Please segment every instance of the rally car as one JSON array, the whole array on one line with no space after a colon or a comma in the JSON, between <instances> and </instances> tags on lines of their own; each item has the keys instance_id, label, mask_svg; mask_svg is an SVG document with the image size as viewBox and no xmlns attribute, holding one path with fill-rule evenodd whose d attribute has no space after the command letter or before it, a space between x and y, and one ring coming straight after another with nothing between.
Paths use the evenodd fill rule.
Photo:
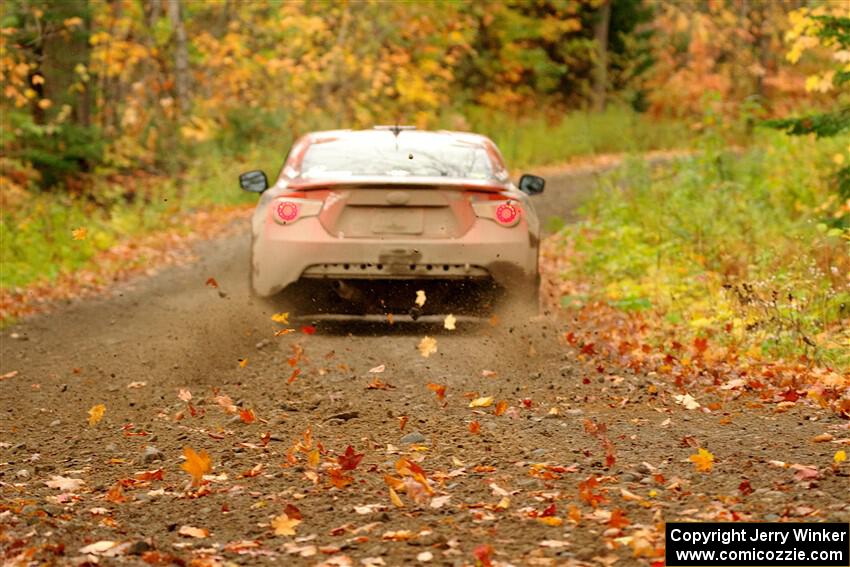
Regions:
<instances>
[{"instance_id":1,"label":"rally car","mask_svg":"<svg viewBox=\"0 0 850 567\"><path fill-rule=\"evenodd\" d=\"M500 152L491 140L481 135L449 131L421 131L410 127L392 126L363 130L320 131L303 136L292 146L276 182L270 186L263 171L255 170L240 175L241 188L261 195L252 219L251 286L254 295L281 300L298 314L376 315L401 314L418 315L448 313L482 316L508 306L521 307L526 312L536 312L539 283L538 258L540 224L529 197L544 191L545 179L523 174L515 186Z\"/></svg>"}]
</instances>

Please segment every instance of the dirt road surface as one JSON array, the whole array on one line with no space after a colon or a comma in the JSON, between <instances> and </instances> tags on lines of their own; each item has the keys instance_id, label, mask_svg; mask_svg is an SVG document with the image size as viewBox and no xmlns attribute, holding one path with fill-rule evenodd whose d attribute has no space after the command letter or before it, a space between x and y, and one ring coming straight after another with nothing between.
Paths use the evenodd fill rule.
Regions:
<instances>
[{"instance_id":1,"label":"dirt road surface","mask_svg":"<svg viewBox=\"0 0 850 567\"><path fill-rule=\"evenodd\" d=\"M753 407L746 398L723 400L722 411L690 410L674 402L675 386L662 378L586 368L562 339L571 323L552 319L467 323L450 332L438 324L317 324L314 329L273 322L269 309L250 300L247 287L248 228L198 246L196 262L115 287L108 296L66 306L3 331L0 394L0 557L10 564L190 564L473 565L479 563L526 565L649 565L663 558L662 522L683 519L848 521L850 484L846 469L831 469L834 454L850 436L845 419L801 403L785 412ZM556 177L540 204L541 217L567 216L593 175ZM188 486L192 476L182 469L184 447L210 454L212 468L201 487ZM689 458L699 446L715 455L712 472L699 472ZM416 349L425 335L436 339L437 351L426 358ZM104 404L103 419L90 426L89 409ZM343 456L348 446L363 456L361 462ZM274 336L290 325L294 333Z\"/></svg>"}]
</instances>

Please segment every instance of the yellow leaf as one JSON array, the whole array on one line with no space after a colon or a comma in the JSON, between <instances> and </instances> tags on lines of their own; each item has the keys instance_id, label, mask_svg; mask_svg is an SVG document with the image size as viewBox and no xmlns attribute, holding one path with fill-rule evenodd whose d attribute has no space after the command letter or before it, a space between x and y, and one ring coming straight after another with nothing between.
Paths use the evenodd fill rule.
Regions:
<instances>
[{"instance_id":1,"label":"yellow leaf","mask_svg":"<svg viewBox=\"0 0 850 567\"><path fill-rule=\"evenodd\" d=\"M394 490L392 486L388 487L391 503L392 501L393 505L399 508L403 508L404 504L395 490Z\"/></svg>"},{"instance_id":2,"label":"yellow leaf","mask_svg":"<svg viewBox=\"0 0 850 567\"><path fill-rule=\"evenodd\" d=\"M295 535L295 527L301 523L301 520L290 517L285 513L273 519L272 524L275 535L283 535L288 536Z\"/></svg>"},{"instance_id":3,"label":"yellow leaf","mask_svg":"<svg viewBox=\"0 0 850 567\"><path fill-rule=\"evenodd\" d=\"M318 448L315 448L308 453L308 465L312 468L317 468L319 464L320 460L320 454Z\"/></svg>"},{"instance_id":4,"label":"yellow leaf","mask_svg":"<svg viewBox=\"0 0 850 567\"><path fill-rule=\"evenodd\" d=\"M839 450L835 453L834 458L834 463L839 464L847 460L847 455L845 451L843 450Z\"/></svg>"},{"instance_id":5,"label":"yellow leaf","mask_svg":"<svg viewBox=\"0 0 850 567\"><path fill-rule=\"evenodd\" d=\"M845 160L844 154L840 153L835 153L832 159L835 164L839 166L843 164Z\"/></svg>"},{"instance_id":6,"label":"yellow leaf","mask_svg":"<svg viewBox=\"0 0 850 567\"><path fill-rule=\"evenodd\" d=\"M244 368L246 367L248 363L248 359L246 358L242 358L238 359L239 368Z\"/></svg>"},{"instance_id":7,"label":"yellow leaf","mask_svg":"<svg viewBox=\"0 0 850 567\"><path fill-rule=\"evenodd\" d=\"M33 75L31 79L31 84L36 85L44 84L44 79L42 75Z\"/></svg>"},{"instance_id":8,"label":"yellow leaf","mask_svg":"<svg viewBox=\"0 0 850 567\"><path fill-rule=\"evenodd\" d=\"M697 470L703 472L709 472L712 470L714 457L712 453L702 448L699 448L698 453L690 456L689 460L695 464Z\"/></svg>"},{"instance_id":9,"label":"yellow leaf","mask_svg":"<svg viewBox=\"0 0 850 567\"><path fill-rule=\"evenodd\" d=\"M288 318L289 320L289 312L282 312L274 314L271 318L274 322L284 324L289 324Z\"/></svg>"},{"instance_id":10,"label":"yellow leaf","mask_svg":"<svg viewBox=\"0 0 850 567\"><path fill-rule=\"evenodd\" d=\"M426 358L437 351L437 341L433 338L426 336L419 342L418 349L421 355Z\"/></svg>"},{"instance_id":11,"label":"yellow leaf","mask_svg":"<svg viewBox=\"0 0 850 567\"><path fill-rule=\"evenodd\" d=\"M88 420L90 426L93 427L102 419L106 409L104 404L99 404L92 407L88 412L89 417Z\"/></svg>"},{"instance_id":12,"label":"yellow leaf","mask_svg":"<svg viewBox=\"0 0 850 567\"><path fill-rule=\"evenodd\" d=\"M48 99L44 98L44 99L39 100L38 105L39 108L45 110L51 107L52 105L52 101Z\"/></svg>"},{"instance_id":13,"label":"yellow leaf","mask_svg":"<svg viewBox=\"0 0 850 567\"><path fill-rule=\"evenodd\" d=\"M85 240L87 236L87 228L81 227L76 229L72 230L72 238L79 241L81 240Z\"/></svg>"},{"instance_id":14,"label":"yellow leaf","mask_svg":"<svg viewBox=\"0 0 850 567\"><path fill-rule=\"evenodd\" d=\"M559 517L553 516L546 517L538 517L537 520L541 523L550 526L557 527L563 525L563 519Z\"/></svg>"},{"instance_id":15,"label":"yellow leaf","mask_svg":"<svg viewBox=\"0 0 850 567\"><path fill-rule=\"evenodd\" d=\"M199 486L203 479L203 475L211 471L211 460L208 454L205 450L201 450L198 454L192 449L186 446L183 451L186 461L180 467L192 476L194 486Z\"/></svg>"},{"instance_id":16,"label":"yellow leaf","mask_svg":"<svg viewBox=\"0 0 850 567\"><path fill-rule=\"evenodd\" d=\"M444 322L444 328L448 330L456 330L456 319L453 314L450 314L445 317Z\"/></svg>"},{"instance_id":17,"label":"yellow leaf","mask_svg":"<svg viewBox=\"0 0 850 567\"><path fill-rule=\"evenodd\" d=\"M493 397L481 397L471 401L469 404L469 408L485 407L489 407L493 402Z\"/></svg>"},{"instance_id":18,"label":"yellow leaf","mask_svg":"<svg viewBox=\"0 0 850 567\"><path fill-rule=\"evenodd\" d=\"M426 301L426 296L425 291L419 289L416 293L416 297L415 302L418 306L423 307Z\"/></svg>"}]
</instances>

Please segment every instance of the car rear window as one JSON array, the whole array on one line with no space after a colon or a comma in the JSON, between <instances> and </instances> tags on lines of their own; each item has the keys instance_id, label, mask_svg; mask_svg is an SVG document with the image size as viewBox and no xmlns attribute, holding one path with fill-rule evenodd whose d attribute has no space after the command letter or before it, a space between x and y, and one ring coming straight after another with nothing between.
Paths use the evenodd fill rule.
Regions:
<instances>
[{"instance_id":1,"label":"car rear window","mask_svg":"<svg viewBox=\"0 0 850 567\"><path fill-rule=\"evenodd\" d=\"M301 164L301 178L314 178L372 176L417 176L485 179L493 177L493 167L486 149L482 145L447 139L443 136L432 136L403 132L398 137L382 132L359 137L315 142L308 147Z\"/></svg>"}]
</instances>

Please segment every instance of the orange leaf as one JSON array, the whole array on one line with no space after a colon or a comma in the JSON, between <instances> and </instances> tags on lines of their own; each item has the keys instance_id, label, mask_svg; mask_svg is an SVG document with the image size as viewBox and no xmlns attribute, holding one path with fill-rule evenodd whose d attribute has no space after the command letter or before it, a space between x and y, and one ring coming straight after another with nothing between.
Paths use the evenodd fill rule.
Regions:
<instances>
[{"instance_id":1,"label":"orange leaf","mask_svg":"<svg viewBox=\"0 0 850 567\"><path fill-rule=\"evenodd\" d=\"M287 381L287 385L293 383L300 374L301 373L300 369L296 368L292 371L292 372L290 376Z\"/></svg>"},{"instance_id":2,"label":"orange leaf","mask_svg":"<svg viewBox=\"0 0 850 567\"><path fill-rule=\"evenodd\" d=\"M427 384L427 388L434 392L439 400L441 401L445 399L446 389L446 385L442 385L434 383Z\"/></svg>"},{"instance_id":3,"label":"orange leaf","mask_svg":"<svg viewBox=\"0 0 850 567\"><path fill-rule=\"evenodd\" d=\"M399 420L399 424L400 430L404 430L404 428L409 419L406 415L398 418Z\"/></svg>"},{"instance_id":4,"label":"orange leaf","mask_svg":"<svg viewBox=\"0 0 850 567\"><path fill-rule=\"evenodd\" d=\"M328 469L327 473L331 482L336 488L341 489L347 486L353 482L353 477L345 475L342 469L338 468L332 468Z\"/></svg>"},{"instance_id":5,"label":"orange leaf","mask_svg":"<svg viewBox=\"0 0 850 567\"><path fill-rule=\"evenodd\" d=\"M700 448L697 454L690 455L689 460L694 463L697 470L701 472L711 472L714 458L713 454L702 448Z\"/></svg>"},{"instance_id":6,"label":"orange leaf","mask_svg":"<svg viewBox=\"0 0 850 567\"><path fill-rule=\"evenodd\" d=\"M504 414L508 407L508 402L504 400L497 402L494 411L495 416L500 416Z\"/></svg>"},{"instance_id":7,"label":"orange leaf","mask_svg":"<svg viewBox=\"0 0 850 567\"><path fill-rule=\"evenodd\" d=\"M271 524L274 529L275 535L295 535L295 527L302 522L300 519L291 518L285 513L273 519Z\"/></svg>"},{"instance_id":8,"label":"orange leaf","mask_svg":"<svg viewBox=\"0 0 850 567\"><path fill-rule=\"evenodd\" d=\"M124 496L123 489L120 483L118 483L111 488L106 495L106 499L111 502L116 503L122 503L127 501L126 497Z\"/></svg>"},{"instance_id":9,"label":"orange leaf","mask_svg":"<svg viewBox=\"0 0 850 567\"><path fill-rule=\"evenodd\" d=\"M630 525L630 521L626 517L621 509L615 509L612 513L610 519L606 524L614 528L621 529L626 526Z\"/></svg>"},{"instance_id":10,"label":"orange leaf","mask_svg":"<svg viewBox=\"0 0 850 567\"><path fill-rule=\"evenodd\" d=\"M241 421L247 424L254 422L256 418L254 413L252 409L243 409L239 411Z\"/></svg>"},{"instance_id":11,"label":"orange leaf","mask_svg":"<svg viewBox=\"0 0 850 567\"><path fill-rule=\"evenodd\" d=\"M211 277L206 280L206 285L213 288L218 288L218 284L215 278Z\"/></svg>"},{"instance_id":12,"label":"orange leaf","mask_svg":"<svg viewBox=\"0 0 850 567\"><path fill-rule=\"evenodd\" d=\"M469 423L469 431L473 434L479 434L480 432L480 423L477 421L473 421Z\"/></svg>"},{"instance_id":13,"label":"orange leaf","mask_svg":"<svg viewBox=\"0 0 850 567\"><path fill-rule=\"evenodd\" d=\"M188 447L184 447L183 453L186 460L180 467L192 476L193 482L193 486L200 486L203 479L203 475L211 471L211 460L207 452L204 449L197 453L192 449Z\"/></svg>"}]
</instances>

